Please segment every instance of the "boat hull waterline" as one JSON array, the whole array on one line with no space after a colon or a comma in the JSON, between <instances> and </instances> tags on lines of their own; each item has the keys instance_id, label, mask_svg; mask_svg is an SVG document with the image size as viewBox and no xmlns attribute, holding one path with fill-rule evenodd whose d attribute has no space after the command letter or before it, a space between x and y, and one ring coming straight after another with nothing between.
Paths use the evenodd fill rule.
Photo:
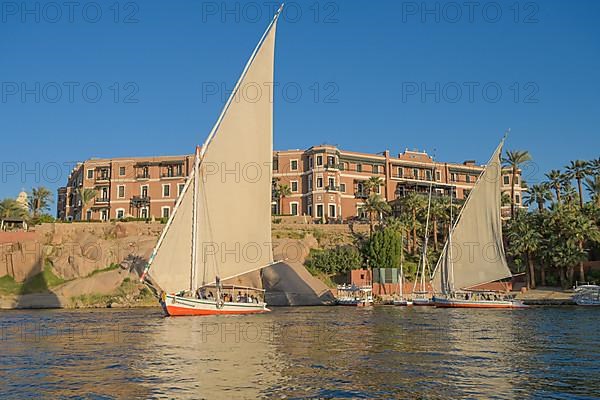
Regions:
<instances>
[{"instance_id":1,"label":"boat hull waterline","mask_svg":"<svg viewBox=\"0 0 600 400\"><path fill-rule=\"evenodd\" d=\"M473 300L451 299L435 298L432 303L439 308L480 308L511 309L516 309L527 308L529 307L519 300Z\"/></svg>"},{"instance_id":2,"label":"boat hull waterline","mask_svg":"<svg viewBox=\"0 0 600 400\"><path fill-rule=\"evenodd\" d=\"M169 316L197 316L220 315L253 314L263 313L271 311L266 307L266 303L252 303L230 302L223 302L221 307L216 300L201 299L197 299L172 295L166 295L163 301L161 301L161 305L165 313Z\"/></svg>"}]
</instances>

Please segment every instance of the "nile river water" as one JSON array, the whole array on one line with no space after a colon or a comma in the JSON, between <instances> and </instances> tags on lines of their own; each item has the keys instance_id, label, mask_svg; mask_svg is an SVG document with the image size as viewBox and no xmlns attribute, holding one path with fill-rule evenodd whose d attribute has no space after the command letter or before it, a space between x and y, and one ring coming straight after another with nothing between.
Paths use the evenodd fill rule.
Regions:
<instances>
[{"instance_id":1,"label":"nile river water","mask_svg":"<svg viewBox=\"0 0 600 400\"><path fill-rule=\"evenodd\" d=\"M267 398L509 398L591 398L600 394L600 309L567 307L518 310L459 310L383 306L370 309L331 307L279 308L268 314L251 316L163 318L159 309L111 310L0 311L0 398L88 398L92 399L135 398L244 399Z\"/></svg>"}]
</instances>

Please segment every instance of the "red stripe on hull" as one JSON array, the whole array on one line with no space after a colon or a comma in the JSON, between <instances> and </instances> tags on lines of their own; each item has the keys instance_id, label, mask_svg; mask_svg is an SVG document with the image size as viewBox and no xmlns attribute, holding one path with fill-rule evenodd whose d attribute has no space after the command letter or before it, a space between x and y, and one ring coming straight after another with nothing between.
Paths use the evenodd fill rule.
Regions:
<instances>
[{"instance_id":1,"label":"red stripe on hull","mask_svg":"<svg viewBox=\"0 0 600 400\"><path fill-rule=\"evenodd\" d=\"M198 309L194 309L185 307L181 307L169 305L166 305L166 311L169 316L196 316L219 315L248 314L254 314L267 312L269 311L264 309L244 310L220 310Z\"/></svg>"}]
</instances>

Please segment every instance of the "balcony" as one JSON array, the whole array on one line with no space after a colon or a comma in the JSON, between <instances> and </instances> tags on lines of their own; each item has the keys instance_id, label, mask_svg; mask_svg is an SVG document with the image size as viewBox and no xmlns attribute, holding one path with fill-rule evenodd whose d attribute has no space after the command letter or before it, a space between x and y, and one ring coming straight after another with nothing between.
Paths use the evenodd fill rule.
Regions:
<instances>
[{"instance_id":1,"label":"balcony","mask_svg":"<svg viewBox=\"0 0 600 400\"><path fill-rule=\"evenodd\" d=\"M138 208L145 207L149 206L151 201L150 197L146 196L133 196L130 201L131 206L135 208Z\"/></svg>"},{"instance_id":2,"label":"balcony","mask_svg":"<svg viewBox=\"0 0 600 400\"><path fill-rule=\"evenodd\" d=\"M341 191L339 186L329 185L325 187L325 191L332 192L339 192Z\"/></svg>"},{"instance_id":3,"label":"balcony","mask_svg":"<svg viewBox=\"0 0 600 400\"><path fill-rule=\"evenodd\" d=\"M94 202L96 204L108 204L109 202L109 198L107 197L99 197L101 198L96 198Z\"/></svg>"},{"instance_id":4,"label":"balcony","mask_svg":"<svg viewBox=\"0 0 600 400\"><path fill-rule=\"evenodd\" d=\"M182 172L166 172L161 174L161 178L166 179L174 179L181 178L184 176Z\"/></svg>"},{"instance_id":5,"label":"balcony","mask_svg":"<svg viewBox=\"0 0 600 400\"><path fill-rule=\"evenodd\" d=\"M327 170L340 170L340 164L330 163L328 163L324 165L324 168Z\"/></svg>"},{"instance_id":6,"label":"balcony","mask_svg":"<svg viewBox=\"0 0 600 400\"><path fill-rule=\"evenodd\" d=\"M141 172L137 174L136 177L137 180L149 180L150 178L150 174L146 172L147 173Z\"/></svg>"},{"instance_id":7,"label":"balcony","mask_svg":"<svg viewBox=\"0 0 600 400\"><path fill-rule=\"evenodd\" d=\"M110 178L109 174L100 174L102 175L98 175L95 180L96 183L105 183L109 181L110 179Z\"/></svg>"},{"instance_id":8,"label":"balcony","mask_svg":"<svg viewBox=\"0 0 600 400\"><path fill-rule=\"evenodd\" d=\"M366 190L365 192L364 190L362 191L356 191L354 194L355 198L364 199L368 198L369 196L369 195Z\"/></svg>"}]
</instances>

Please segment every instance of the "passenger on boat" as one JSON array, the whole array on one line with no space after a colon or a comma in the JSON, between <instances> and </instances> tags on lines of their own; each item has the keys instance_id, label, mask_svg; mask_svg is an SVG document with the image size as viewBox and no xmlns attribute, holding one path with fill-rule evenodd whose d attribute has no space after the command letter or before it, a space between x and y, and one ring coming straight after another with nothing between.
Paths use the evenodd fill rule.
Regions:
<instances>
[{"instance_id":1,"label":"passenger on boat","mask_svg":"<svg viewBox=\"0 0 600 400\"><path fill-rule=\"evenodd\" d=\"M207 299L211 300L215 299L214 298L212 291L210 291L207 297Z\"/></svg>"}]
</instances>

